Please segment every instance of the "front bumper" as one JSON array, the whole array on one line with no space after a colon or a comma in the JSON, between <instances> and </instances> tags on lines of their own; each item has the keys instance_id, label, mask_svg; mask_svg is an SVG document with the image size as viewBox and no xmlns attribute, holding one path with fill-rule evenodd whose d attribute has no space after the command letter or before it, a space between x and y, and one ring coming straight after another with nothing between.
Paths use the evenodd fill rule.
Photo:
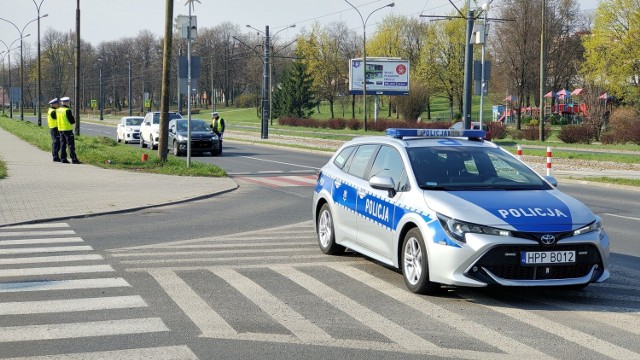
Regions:
<instances>
[{"instance_id":1,"label":"front bumper","mask_svg":"<svg viewBox=\"0 0 640 360\"><path fill-rule=\"evenodd\" d=\"M449 285L479 287L496 285L501 286L559 286L578 285L594 282L601 282L609 278L609 238L604 232L599 239L595 232L583 235L568 237L549 247L527 239L474 234L467 234L467 243L458 248L437 244L432 245L430 251L430 274L433 281ZM522 252L553 252L555 251L575 251L576 258L574 263L525 265L521 261Z\"/></svg>"},{"instance_id":2,"label":"front bumper","mask_svg":"<svg viewBox=\"0 0 640 360\"><path fill-rule=\"evenodd\" d=\"M220 142L218 141L192 139L191 144L191 153L198 152L210 152L214 153L219 151L220 147ZM178 147L181 152L187 152L187 141L182 141L178 143Z\"/></svg>"}]
</instances>

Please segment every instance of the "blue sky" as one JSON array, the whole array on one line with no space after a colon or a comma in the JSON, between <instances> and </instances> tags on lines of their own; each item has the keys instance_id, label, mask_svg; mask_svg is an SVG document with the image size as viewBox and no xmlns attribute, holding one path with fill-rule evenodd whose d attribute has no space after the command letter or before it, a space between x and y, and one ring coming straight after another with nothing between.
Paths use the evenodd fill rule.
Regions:
<instances>
[{"instance_id":1,"label":"blue sky","mask_svg":"<svg viewBox=\"0 0 640 360\"><path fill-rule=\"evenodd\" d=\"M280 38L294 38L299 31L304 28L309 29L316 21L325 24L335 21L344 21L357 31L362 31L362 21L355 11L343 0L237 0L233 1L211 0L199 0L192 15L197 15L198 27L211 27L221 22L228 21L239 25L244 30L251 32L245 25L249 24L256 28L263 30L266 24L270 26L272 34L292 24L296 24L296 28L283 30L280 34ZM90 42L95 46L101 42L136 36L141 30L146 29L160 36L163 32L165 13L165 0L79 0L81 16L81 35L84 40ZM12 21L21 30L26 26L23 35L32 34L25 41L33 47L37 39L37 21L26 25L29 21L37 18L36 4L41 4L40 16L48 13L48 17L41 19L41 37L49 27L62 31L70 31L75 29L75 21L77 0L0 0L0 17ZM421 13L426 14L446 14L454 10L448 0L395 0L395 7L378 11L370 17L367 23L367 34L375 30L375 26L388 14L418 17ZM365 18L371 12L389 3L394 0L349 0L358 7ZM19 31L10 24L0 21L0 38L8 45L19 37ZM188 8L185 0L174 0L174 16L188 14ZM598 0L578 0L582 9L595 9ZM466 0L452 0L459 6L463 6ZM0 43L0 51L5 50L4 46ZM499 6L500 0L495 0L494 4Z\"/></svg>"}]
</instances>

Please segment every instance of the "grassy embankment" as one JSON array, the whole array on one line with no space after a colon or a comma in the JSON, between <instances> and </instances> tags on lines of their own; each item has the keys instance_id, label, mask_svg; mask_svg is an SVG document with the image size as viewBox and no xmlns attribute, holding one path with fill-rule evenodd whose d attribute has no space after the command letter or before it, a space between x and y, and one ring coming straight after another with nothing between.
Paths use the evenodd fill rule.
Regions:
<instances>
[{"instance_id":1,"label":"grassy embankment","mask_svg":"<svg viewBox=\"0 0 640 360\"><path fill-rule=\"evenodd\" d=\"M114 140L106 137L98 137L78 136L76 140L76 152L83 163L105 168L170 175L219 177L226 176L225 171L217 166L195 161L191 162L191 166L187 167L185 161L170 155L164 164L159 160L157 151L148 150L119 144ZM28 121L18 121L0 116L0 127L43 150L43 156L50 156L51 142L49 131L46 126L40 127ZM0 178L6 169L0 163ZM148 160L143 162L142 157L143 152L148 155Z\"/></svg>"}]
</instances>

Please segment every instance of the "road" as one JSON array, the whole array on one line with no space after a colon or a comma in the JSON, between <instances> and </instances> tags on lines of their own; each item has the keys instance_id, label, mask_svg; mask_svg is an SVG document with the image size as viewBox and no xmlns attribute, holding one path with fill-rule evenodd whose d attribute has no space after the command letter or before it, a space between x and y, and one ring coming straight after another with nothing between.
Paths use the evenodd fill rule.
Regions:
<instances>
[{"instance_id":1,"label":"road","mask_svg":"<svg viewBox=\"0 0 640 360\"><path fill-rule=\"evenodd\" d=\"M560 181L560 189L585 202L602 218L612 240L612 277L605 283L593 284L581 292L557 289L450 289L439 297L417 296L407 291L400 273L356 254L330 257L319 252L310 218L312 184L281 181L288 176L306 177L305 167L326 161L326 155L232 143L222 158L198 157L193 159L232 162L240 189L211 199L150 210L38 225L0 229L0 345L2 358L63 354L84 358L171 359L387 359L408 358L504 359L543 358L572 359L640 359L640 247L636 236L640 223L640 192Z\"/></svg>"}]
</instances>

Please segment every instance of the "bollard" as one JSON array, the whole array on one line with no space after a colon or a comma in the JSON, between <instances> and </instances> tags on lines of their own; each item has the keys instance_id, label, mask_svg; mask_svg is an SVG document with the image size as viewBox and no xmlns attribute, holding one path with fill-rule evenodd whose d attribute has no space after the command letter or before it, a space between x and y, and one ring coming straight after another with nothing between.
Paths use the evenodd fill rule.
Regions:
<instances>
[{"instance_id":1,"label":"bollard","mask_svg":"<svg viewBox=\"0 0 640 360\"><path fill-rule=\"evenodd\" d=\"M518 145L517 148L517 158L522 161L522 149L521 145Z\"/></svg>"},{"instance_id":2,"label":"bollard","mask_svg":"<svg viewBox=\"0 0 640 360\"><path fill-rule=\"evenodd\" d=\"M148 154L144 153L143 153L141 157L141 161L144 162L148 160Z\"/></svg>"},{"instance_id":3,"label":"bollard","mask_svg":"<svg viewBox=\"0 0 640 360\"><path fill-rule=\"evenodd\" d=\"M547 147L546 155L547 157L546 170L546 174L547 176L551 176L552 158L552 152L551 147Z\"/></svg>"}]
</instances>

